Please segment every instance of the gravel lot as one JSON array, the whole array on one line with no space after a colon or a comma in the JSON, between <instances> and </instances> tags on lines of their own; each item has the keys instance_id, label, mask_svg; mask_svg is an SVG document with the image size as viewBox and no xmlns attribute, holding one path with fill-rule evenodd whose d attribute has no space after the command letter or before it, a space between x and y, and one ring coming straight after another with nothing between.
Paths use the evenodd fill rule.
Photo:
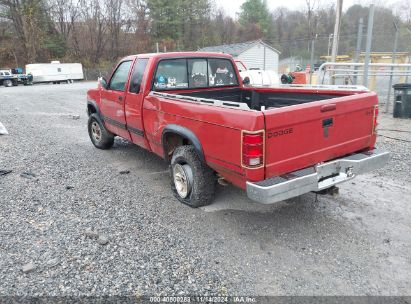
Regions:
<instances>
[{"instance_id":1,"label":"gravel lot","mask_svg":"<svg viewBox=\"0 0 411 304\"><path fill-rule=\"evenodd\" d=\"M78 83L69 85L39 85L28 87L0 88L0 120L11 134L0 136L0 170L12 170L10 174L0 175L0 295L203 295L207 294L252 295L411 295L411 120L394 120L388 115L381 115L379 145L393 152L392 160L384 170L359 177L341 187L339 197L335 198L308 194L293 200L267 206L251 203L243 192L233 187L219 187L215 203L205 208L192 209L177 202L170 191L167 167L162 159L118 138L112 150L100 151L92 146L86 130L85 93L95 83Z\"/></svg>"}]
</instances>

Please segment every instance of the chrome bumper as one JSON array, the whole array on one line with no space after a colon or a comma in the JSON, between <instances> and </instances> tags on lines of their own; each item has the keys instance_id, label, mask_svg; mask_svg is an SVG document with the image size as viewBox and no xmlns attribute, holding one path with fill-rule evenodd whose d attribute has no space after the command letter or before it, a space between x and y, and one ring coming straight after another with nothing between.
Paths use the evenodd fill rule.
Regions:
<instances>
[{"instance_id":1,"label":"chrome bumper","mask_svg":"<svg viewBox=\"0 0 411 304\"><path fill-rule=\"evenodd\" d=\"M366 152L355 154L342 158L320 164L280 176L273 177L259 182L247 182L246 187L247 194L250 199L265 204L273 203L301 195L313 191L320 191L331 187L342 182L352 179L357 175L369 172L382 167L388 162L390 157L389 152L374 149Z\"/></svg>"}]
</instances>

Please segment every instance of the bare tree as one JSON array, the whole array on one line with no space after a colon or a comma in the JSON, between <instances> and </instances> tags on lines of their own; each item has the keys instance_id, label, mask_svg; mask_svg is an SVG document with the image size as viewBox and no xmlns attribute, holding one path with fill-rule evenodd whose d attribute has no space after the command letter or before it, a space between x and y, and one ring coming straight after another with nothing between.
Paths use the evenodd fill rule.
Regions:
<instances>
[{"instance_id":1,"label":"bare tree","mask_svg":"<svg viewBox=\"0 0 411 304\"><path fill-rule=\"evenodd\" d=\"M122 5L123 7L123 0L105 0L105 9L107 13L107 24L110 42L110 57L115 60L119 55L119 50L120 44L119 46L120 33L121 29L125 22L122 18L123 16Z\"/></svg>"},{"instance_id":2,"label":"bare tree","mask_svg":"<svg viewBox=\"0 0 411 304\"><path fill-rule=\"evenodd\" d=\"M42 20L42 14L44 10L44 2L41 0L27 0L23 1L19 0L0 0L0 5L4 7L8 10L8 15L5 15L12 21L18 41L25 55L25 62L34 62L37 57L38 51L40 47L42 39L42 35L41 31L43 27Z\"/></svg>"},{"instance_id":3,"label":"bare tree","mask_svg":"<svg viewBox=\"0 0 411 304\"><path fill-rule=\"evenodd\" d=\"M55 25L56 30L59 32L66 42L68 41L70 35L74 25L77 20L80 13L80 4L81 0L48 0L49 11L53 21Z\"/></svg>"},{"instance_id":4,"label":"bare tree","mask_svg":"<svg viewBox=\"0 0 411 304\"><path fill-rule=\"evenodd\" d=\"M127 0L127 7L129 8L128 27L128 33L134 33L132 38L133 42L132 44L129 40L125 43L132 47L134 52L146 52L152 50L151 45L150 26L149 11L146 2L142 0ZM126 34L125 37L129 37Z\"/></svg>"},{"instance_id":5,"label":"bare tree","mask_svg":"<svg viewBox=\"0 0 411 304\"><path fill-rule=\"evenodd\" d=\"M308 37L314 37L315 35L315 12L317 8L318 10L319 4L319 0L305 0L307 9L307 31ZM308 46L307 50L311 49L310 48L310 42L308 42Z\"/></svg>"}]
</instances>

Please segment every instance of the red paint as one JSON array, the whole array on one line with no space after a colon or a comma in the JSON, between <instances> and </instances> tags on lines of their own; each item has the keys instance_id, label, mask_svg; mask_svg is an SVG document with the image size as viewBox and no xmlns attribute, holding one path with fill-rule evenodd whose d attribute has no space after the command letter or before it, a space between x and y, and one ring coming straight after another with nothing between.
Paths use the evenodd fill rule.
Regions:
<instances>
[{"instance_id":1,"label":"red paint","mask_svg":"<svg viewBox=\"0 0 411 304\"><path fill-rule=\"evenodd\" d=\"M117 127L106 120L104 125L112 132L163 157L162 132L167 125L173 124L185 127L195 134L201 144L206 162L209 166L235 185L244 188L246 181L258 181L300 169L354 152L371 148L375 145L376 135L374 131L377 100L376 93L364 92L321 90L321 94L329 94L338 97L331 100L317 101L263 111L247 111L186 102L148 95L151 91L152 81L158 61L165 58L210 57L228 58L232 61L239 81L240 76L232 57L228 55L213 53L186 52L182 53L146 54L124 58L121 62L131 59L133 67L140 58L149 58L139 93L128 93L131 71L126 86L126 93L107 90L101 87L88 91L88 100L96 103L101 115L122 123L126 128ZM246 88L240 83L237 87L244 91L271 92L285 92L318 93L316 89L298 88ZM242 163L244 157L261 157L263 164L254 168L248 168ZM265 139L258 134L243 137L243 131L250 132L264 131ZM167 92L177 94L195 91L187 89ZM332 125L323 128L324 120L332 118ZM142 134L132 133L133 129L141 130ZM212 88L203 90L218 90L222 88Z\"/></svg>"}]
</instances>

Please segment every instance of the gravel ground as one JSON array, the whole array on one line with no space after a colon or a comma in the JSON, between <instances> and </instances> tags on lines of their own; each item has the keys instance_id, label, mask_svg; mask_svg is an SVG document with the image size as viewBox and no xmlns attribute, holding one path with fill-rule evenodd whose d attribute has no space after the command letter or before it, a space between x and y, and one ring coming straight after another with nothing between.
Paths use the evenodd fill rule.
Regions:
<instances>
[{"instance_id":1,"label":"gravel ground","mask_svg":"<svg viewBox=\"0 0 411 304\"><path fill-rule=\"evenodd\" d=\"M0 88L0 120L11 134L0 136L0 170L13 170L0 176L0 296L13 295L204 295L208 294L251 295L411 295L411 289L411 176L411 120L394 120L388 115L381 115L379 145L393 152L392 160L385 169L358 178L342 186L337 198L308 194L289 201L267 206L250 202L242 191L231 186L218 188L216 200L213 205L199 209L192 209L177 202L170 191L167 167L159 157L118 138L113 149L106 151L97 150L91 144L86 130L85 93L95 83L78 83L70 85L39 85L28 87Z\"/></svg>"}]
</instances>

